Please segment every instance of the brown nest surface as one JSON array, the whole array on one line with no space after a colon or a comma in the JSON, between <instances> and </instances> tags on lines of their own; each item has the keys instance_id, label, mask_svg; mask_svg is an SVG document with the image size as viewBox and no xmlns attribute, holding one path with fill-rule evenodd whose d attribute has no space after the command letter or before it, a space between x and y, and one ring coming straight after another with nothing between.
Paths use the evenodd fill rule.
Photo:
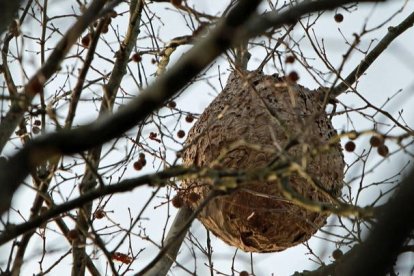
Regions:
<instances>
[{"instance_id":1,"label":"brown nest surface","mask_svg":"<svg viewBox=\"0 0 414 276\"><path fill-rule=\"evenodd\" d=\"M337 135L328 116L321 108L323 96L322 92L312 91L296 84L289 83L278 77L264 75L258 72L232 72L224 89L206 109L188 134L183 153L183 164L189 166L209 167L216 166L224 169L249 170L264 168L282 161L291 160L300 164L319 187L295 173L288 175L289 186L303 197L318 202L330 202L339 195L343 184L344 161L341 146L331 138ZM199 214L198 219L211 231L227 243L248 252L267 252L280 251L308 240L314 233L326 223L327 215L310 211L286 199L282 194L280 186L276 181L255 181L240 184L238 189L228 194L213 199ZM183 183L182 199L192 208L196 208L212 188L213 182L207 179L185 179Z\"/></svg>"}]
</instances>

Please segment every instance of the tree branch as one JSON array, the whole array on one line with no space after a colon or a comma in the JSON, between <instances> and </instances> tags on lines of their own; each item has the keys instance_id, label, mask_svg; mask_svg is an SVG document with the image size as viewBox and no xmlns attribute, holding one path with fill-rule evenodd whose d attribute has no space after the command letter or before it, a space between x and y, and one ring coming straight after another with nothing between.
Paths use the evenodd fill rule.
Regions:
<instances>
[{"instance_id":1,"label":"tree branch","mask_svg":"<svg viewBox=\"0 0 414 276\"><path fill-rule=\"evenodd\" d=\"M355 246L337 261L329 265L320 267L318 270L293 274L296 275L313 276L326 275L386 275L392 267L408 237L414 229L414 206L413 202L414 194L414 188L413 184L414 178L414 169L408 174L400 184L399 188L391 199L380 209L382 210L378 215L378 221L366 240L361 244Z\"/></svg>"},{"instance_id":2,"label":"tree branch","mask_svg":"<svg viewBox=\"0 0 414 276\"><path fill-rule=\"evenodd\" d=\"M6 229L0 235L0 245L2 245L9 241L30 230L38 227L49 220L71 210L82 206L88 202L91 202L96 199L109 195L117 193L130 191L138 187L146 184L151 186L162 185L170 178L187 174L197 173L200 170L193 168L173 167L158 173L146 175L137 178L124 180L115 185L109 185L101 186L82 195L59 205L51 206L50 209L38 216L32 218L27 222L17 225L6 225Z\"/></svg>"},{"instance_id":3,"label":"tree branch","mask_svg":"<svg viewBox=\"0 0 414 276\"><path fill-rule=\"evenodd\" d=\"M333 99L343 93L355 83L366 71L370 66L383 52L394 40L404 32L413 26L414 22L414 11L404 20L398 25L394 27L389 27L387 33L380 41L366 56L354 70L339 84L331 90L330 95Z\"/></svg>"},{"instance_id":4,"label":"tree branch","mask_svg":"<svg viewBox=\"0 0 414 276\"><path fill-rule=\"evenodd\" d=\"M112 115L80 128L73 130L63 130L57 133L46 135L32 141L4 164L0 164L0 214L9 209L12 196L32 168L37 165L54 156L79 152L104 143L120 135L138 123L181 89L187 83L230 46L235 45L241 41L260 34L273 25L278 26L291 23L293 19L307 13L334 7L354 2L350 0L333 1L327 0L302 2L290 9L277 15L273 14L266 17L255 17L250 19L248 26L252 26L257 23L260 28L256 28L254 33L251 28L245 31L244 21L248 19L260 2L259 0L251 1L246 0L239 3L208 37L198 43L168 71L158 78L157 82L151 85L123 109Z\"/></svg>"},{"instance_id":5,"label":"tree branch","mask_svg":"<svg viewBox=\"0 0 414 276\"><path fill-rule=\"evenodd\" d=\"M23 117L24 112L25 112L35 96L39 93L42 93L43 87L45 83L58 69L61 62L69 51L72 46L85 29L95 20L107 1L105 0L94 0L86 11L66 33L66 34L56 46L45 63L27 83L24 88L24 93L21 98L13 101L11 106L5 117L2 121L0 127L0 153L10 137Z\"/></svg>"}]
</instances>

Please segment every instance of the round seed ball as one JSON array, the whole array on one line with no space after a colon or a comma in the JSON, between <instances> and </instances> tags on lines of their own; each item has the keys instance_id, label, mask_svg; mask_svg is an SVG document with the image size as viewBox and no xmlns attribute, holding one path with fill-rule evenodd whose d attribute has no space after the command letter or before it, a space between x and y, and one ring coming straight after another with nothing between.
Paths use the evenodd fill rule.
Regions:
<instances>
[{"instance_id":1,"label":"round seed ball","mask_svg":"<svg viewBox=\"0 0 414 276\"><path fill-rule=\"evenodd\" d=\"M353 152L355 150L356 146L354 142L352 141L348 141L345 145L345 150L349 152Z\"/></svg>"},{"instance_id":2,"label":"round seed ball","mask_svg":"<svg viewBox=\"0 0 414 276\"><path fill-rule=\"evenodd\" d=\"M343 256L343 252L339 249L335 249L332 253L332 255L333 259L337 260L341 258Z\"/></svg>"},{"instance_id":3,"label":"round seed ball","mask_svg":"<svg viewBox=\"0 0 414 276\"><path fill-rule=\"evenodd\" d=\"M192 123L194 119L194 116L190 114L189 114L185 117L185 121L189 123Z\"/></svg>"},{"instance_id":4,"label":"round seed ball","mask_svg":"<svg viewBox=\"0 0 414 276\"><path fill-rule=\"evenodd\" d=\"M338 13L334 15L334 19L337 23L341 23L343 21L344 17L341 13Z\"/></svg>"},{"instance_id":5,"label":"round seed ball","mask_svg":"<svg viewBox=\"0 0 414 276\"><path fill-rule=\"evenodd\" d=\"M185 131L183 130L179 130L177 133L177 137L180 138L184 138L185 136Z\"/></svg>"},{"instance_id":6,"label":"round seed ball","mask_svg":"<svg viewBox=\"0 0 414 276\"><path fill-rule=\"evenodd\" d=\"M176 195L176 197L175 195L171 201L173 206L177 208L181 208L183 205L183 201L180 195Z\"/></svg>"},{"instance_id":7,"label":"round seed ball","mask_svg":"<svg viewBox=\"0 0 414 276\"><path fill-rule=\"evenodd\" d=\"M372 147L378 147L383 144L384 141L383 141L382 137L380 137L376 135L372 136L370 139L370 143Z\"/></svg>"},{"instance_id":8,"label":"round seed ball","mask_svg":"<svg viewBox=\"0 0 414 276\"><path fill-rule=\"evenodd\" d=\"M297 82L299 80L299 76L297 72L295 71L293 71L289 73L288 78L291 82Z\"/></svg>"},{"instance_id":9,"label":"round seed ball","mask_svg":"<svg viewBox=\"0 0 414 276\"><path fill-rule=\"evenodd\" d=\"M175 108L177 105L175 101L171 101L167 103L167 106L170 108Z\"/></svg>"},{"instance_id":10,"label":"round seed ball","mask_svg":"<svg viewBox=\"0 0 414 276\"><path fill-rule=\"evenodd\" d=\"M381 145L377 148L378 154L384 157L385 157L389 154L389 150L387 146L384 144Z\"/></svg>"},{"instance_id":11,"label":"round seed ball","mask_svg":"<svg viewBox=\"0 0 414 276\"><path fill-rule=\"evenodd\" d=\"M294 63L295 59L296 58L292 55L288 56L287 56L285 60L285 63L291 63L289 64Z\"/></svg>"}]
</instances>

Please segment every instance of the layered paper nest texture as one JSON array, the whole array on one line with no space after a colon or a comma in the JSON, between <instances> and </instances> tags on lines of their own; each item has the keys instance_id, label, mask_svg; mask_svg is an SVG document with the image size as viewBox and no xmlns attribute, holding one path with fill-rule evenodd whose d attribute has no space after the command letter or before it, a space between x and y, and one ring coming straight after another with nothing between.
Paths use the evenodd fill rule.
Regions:
<instances>
[{"instance_id":1,"label":"layered paper nest texture","mask_svg":"<svg viewBox=\"0 0 414 276\"><path fill-rule=\"evenodd\" d=\"M209 167L215 166L223 169L250 170L267 167L271 164L288 160L299 164L321 189L317 188L304 178L293 172L289 177L289 186L305 198L318 202L330 202L340 194L343 181L344 160L339 142L331 143L337 134L333 127L329 118L321 106L324 96L322 92L311 91L299 85L290 83L278 77L264 75L258 72L232 72L224 89L205 110L188 134L183 153L183 163L188 166ZM278 184L273 181L252 181L240 184L241 188L227 195L213 199L201 212L198 218L210 231L227 243L249 252L267 252L280 251L308 240L314 233L326 223L327 216L316 212L311 212L284 198ZM211 189L213 184L212 180L192 178L183 181L183 199L192 208L196 208ZM332 197L327 196L321 190L329 191ZM200 196L194 198L194 193ZM289 150L284 151L287 145Z\"/></svg>"}]
</instances>

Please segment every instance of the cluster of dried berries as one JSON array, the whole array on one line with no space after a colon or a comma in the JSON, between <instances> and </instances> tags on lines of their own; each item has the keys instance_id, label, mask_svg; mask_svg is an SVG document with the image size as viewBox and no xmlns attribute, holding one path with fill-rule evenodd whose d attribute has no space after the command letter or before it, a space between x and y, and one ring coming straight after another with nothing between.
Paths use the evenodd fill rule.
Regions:
<instances>
[{"instance_id":1,"label":"cluster of dried berries","mask_svg":"<svg viewBox=\"0 0 414 276\"><path fill-rule=\"evenodd\" d=\"M139 157L138 161L134 162L133 166L135 170L139 170L138 171L142 169L146 164L146 160L145 155L144 153L140 153L139 156Z\"/></svg>"},{"instance_id":2,"label":"cluster of dried berries","mask_svg":"<svg viewBox=\"0 0 414 276\"><path fill-rule=\"evenodd\" d=\"M377 148L377 151L379 155L385 157L389 154L389 150L387 146L385 145L385 141L384 137L377 135L375 135L370 138L370 145L375 148ZM353 152L355 150L356 146L354 142L352 141L348 141L345 145L345 150L349 152Z\"/></svg>"},{"instance_id":3,"label":"cluster of dried berries","mask_svg":"<svg viewBox=\"0 0 414 276\"><path fill-rule=\"evenodd\" d=\"M384 137L377 135L375 135L370 138L370 143L372 147L376 147L377 149L378 154L384 157L385 157L389 154L389 150L387 146L385 145L385 141Z\"/></svg>"},{"instance_id":4,"label":"cluster of dried berries","mask_svg":"<svg viewBox=\"0 0 414 276\"><path fill-rule=\"evenodd\" d=\"M114 19L118 15L116 11L112 10L113 11L110 11L106 17L100 20L104 20L104 24L102 29L102 33L107 33L109 30L109 26L111 23L113 17ZM83 36L81 40L81 44L86 48L88 48L90 45L92 39L92 35L93 34L89 33L84 36ZM96 28L98 25L98 21L94 21L96 22L92 25Z\"/></svg>"},{"instance_id":5,"label":"cluster of dried berries","mask_svg":"<svg viewBox=\"0 0 414 276\"><path fill-rule=\"evenodd\" d=\"M113 260L119 261L125 264L130 264L133 260L134 259L126 254L118 252L114 252L111 257L112 257Z\"/></svg>"},{"instance_id":6,"label":"cluster of dried berries","mask_svg":"<svg viewBox=\"0 0 414 276\"><path fill-rule=\"evenodd\" d=\"M149 139L153 140L159 143L161 142L161 140L157 138L157 133L153 132L150 132L149 137Z\"/></svg>"},{"instance_id":7,"label":"cluster of dried berries","mask_svg":"<svg viewBox=\"0 0 414 276\"><path fill-rule=\"evenodd\" d=\"M142 57L140 53L137 52L135 53L131 56L131 60L137 63L141 61L142 61Z\"/></svg>"},{"instance_id":8,"label":"cluster of dried berries","mask_svg":"<svg viewBox=\"0 0 414 276\"><path fill-rule=\"evenodd\" d=\"M171 201L172 205L177 208L181 208L183 205L184 204L183 195L182 193L178 193L176 196L175 195ZM196 203L201 198L200 195L194 192L190 192L189 194L185 196L186 199L192 203Z\"/></svg>"},{"instance_id":9,"label":"cluster of dried berries","mask_svg":"<svg viewBox=\"0 0 414 276\"><path fill-rule=\"evenodd\" d=\"M298 81L299 80L299 76L297 72L295 71L293 71L289 73L288 76L288 80L294 83Z\"/></svg>"},{"instance_id":10,"label":"cluster of dried berries","mask_svg":"<svg viewBox=\"0 0 414 276\"><path fill-rule=\"evenodd\" d=\"M101 219L106 216L106 212L102 209L100 208L96 210L94 214L94 218L99 219Z\"/></svg>"}]
</instances>

